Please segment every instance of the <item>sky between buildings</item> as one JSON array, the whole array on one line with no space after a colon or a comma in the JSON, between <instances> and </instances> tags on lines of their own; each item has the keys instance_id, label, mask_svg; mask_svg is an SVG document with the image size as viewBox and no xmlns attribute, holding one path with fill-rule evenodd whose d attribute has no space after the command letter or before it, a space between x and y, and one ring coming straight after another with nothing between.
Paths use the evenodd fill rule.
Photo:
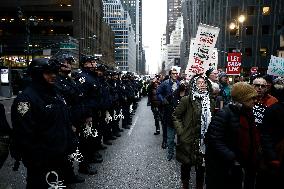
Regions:
<instances>
[{"instance_id":1,"label":"sky between buildings","mask_svg":"<svg viewBox=\"0 0 284 189\"><path fill-rule=\"evenodd\" d=\"M166 30L167 8L167 0L143 0L142 4L143 12L142 11L143 17L143 23L142 29L143 29L142 33L143 37L143 45L145 49L146 57L146 70L149 70L149 73L153 73L151 74L157 73L158 69L158 65L161 64L160 59L160 42L162 35L165 31Z\"/></svg>"}]
</instances>

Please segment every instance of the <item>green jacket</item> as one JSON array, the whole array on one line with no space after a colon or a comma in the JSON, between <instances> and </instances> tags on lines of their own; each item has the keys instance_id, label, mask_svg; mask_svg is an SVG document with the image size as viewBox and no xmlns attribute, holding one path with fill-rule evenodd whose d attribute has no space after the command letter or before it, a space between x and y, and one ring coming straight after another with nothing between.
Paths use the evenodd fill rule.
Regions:
<instances>
[{"instance_id":1,"label":"green jacket","mask_svg":"<svg viewBox=\"0 0 284 189\"><path fill-rule=\"evenodd\" d=\"M199 151L199 142L201 130L201 111L202 113L201 99L192 100L192 93L190 95L182 98L180 103L176 108L173 114L173 122L177 132L178 139L178 143L176 147L176 159L180 162L184 164L189 164L194 165L198 163L202 163L202 157ZM214 104L212 98L210 98L211 112L213 112L213 108Z\"/></svg>"}]
</instances>

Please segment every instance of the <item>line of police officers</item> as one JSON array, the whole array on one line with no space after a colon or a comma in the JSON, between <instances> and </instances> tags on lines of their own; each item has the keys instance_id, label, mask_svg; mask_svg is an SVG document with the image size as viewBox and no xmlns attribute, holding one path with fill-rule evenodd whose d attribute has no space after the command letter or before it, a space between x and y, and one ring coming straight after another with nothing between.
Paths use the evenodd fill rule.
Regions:
<instances>
[{"instance_id":1,"label":"line of police officers","mask_svg":"<svg viewBox=\"0 0 284 189\"><path fill-rule=\"evenodd\" d=\"M93 163L99 163L103 161L102 156L98 150L106 149L106 145L112 145L111 141L121 136L120 132L124 131L119 127L120 118L122 118L122 128L129 129L131 125L131 118L137 106L139 95L142 85L140 81L134 79L134 74L128 73L123 75L118 71L110 70L94 56L82 56L80 63L81 70L72 72L73 57L66 53L60 53L50 59L34 59L30 64L28 69L31 77L31 81L30 85L26 87L24 91L17 96L13 103L11 113L13 130L12 135L11 152L11 156L18 161L22 161L27 170L27 189L40 188L48 188L52 184L63 185L57 181L64 180L64 184L73 183L84 182L84 178L74 174L73 161L79 161L79 172L85 174L92 175L98 172L89 164ZM47 173L57 173L52 175L47 177Z\"/></svg>"}]
</instances>

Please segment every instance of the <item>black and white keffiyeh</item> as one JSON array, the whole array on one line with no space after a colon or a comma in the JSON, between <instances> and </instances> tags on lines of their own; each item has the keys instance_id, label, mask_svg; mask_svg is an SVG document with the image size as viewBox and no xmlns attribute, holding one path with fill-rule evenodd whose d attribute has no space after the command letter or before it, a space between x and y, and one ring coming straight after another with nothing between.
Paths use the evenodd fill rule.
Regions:
<instances>
[{"instance_id":1,"label":"black and white keffiyeh","mask_svg":"<svg viewBox=\"0 0 284 189\"><path fill-rule=\"evenodd\" d=\"M199 89L198 88L196 84L198 79L203 77L200 76L200 77L193 78L194 80L192 84L192 96L194 101L197 99L201 99L201 109L202 107L201 116L201 132L199 144L199 151L203 154L205 154L205 145L204 141L206 132L211 121L211 117L210 100L209 94L208 90L203 92ZM204 79L206 82L205 78Z\"/></svg>"}]
</instances>

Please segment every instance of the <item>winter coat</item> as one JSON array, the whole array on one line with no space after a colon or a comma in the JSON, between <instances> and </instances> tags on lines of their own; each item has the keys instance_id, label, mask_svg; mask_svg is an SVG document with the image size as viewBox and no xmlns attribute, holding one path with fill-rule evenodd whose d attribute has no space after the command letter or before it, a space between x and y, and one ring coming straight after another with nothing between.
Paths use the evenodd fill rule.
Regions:
<instances>
[{"instance_id":1,"label":"winter coat","mask_svg":"<svg viewBox=\"0 0 284 189\"><path fill-rule=\"evenodd\" d=\"M11 115L13 130L12 135L13 157L16 159L22 158L23 162L25 166L44 167L49 165L53 160L61 158L73 152L74 148L73 144L74 134L71 127L70 115L69 112L68 107L63 99L51 88L46 88L38 84L33 83L17 96L12 105L11 111Z\"/></svg>"},{"instance_id":2,"label":"winter coat","mask_svg":"<svg viewBox=\"0 0 284 189\"><path fill-rule=\"evenodd\" d=\"M263 152L265 156L267 161L278 160L280 160L282 171L283 176L284 174L284 118L283 120L284 112L284 102L280 102L273 105L267 109L264 116L263 123L261 131L261 140Z\"/></svg>"},{"instance_id":3,"label":"winter coat","mask_svg":"<svg viewBox=\"0 0 284 189\"><path fill-rule=\"evenodd\" d=\"M180 102L177 106L173 114L173 124L176 129L178 138L179 138L178 143L176 147L176 159L180 162L184 164L189 164L193 165L202 163L203 158L199 152L199 142L201 130L201 111L202 113L201 99L194 100L190 91L188 96L183 97ZM211 98L210 102L211 108L211 112L214 110L213 106L214 104Z\"/></svg>"},{"instance_id":4,"label":"winter coat","mask_svg":"<svg viewBox=\"0 0 284 189\"><path fill-rule=\"evenodd\" d=\"M157 96L161 103L165 100L164 99L170 96L171 96L174 91L172 89L173 81L170 79L166 79L168 80L163 81L159 86L157 90ZM177 85L177 89L179 87L180 83L177 79L176 81Z\"/></svg>"},{"instance_id":5,"label":"winter coat","mask_svg":"<svg viewBox=\"0 0 284 189\"><path fill-rule=\"evenodd\" d=\"M207 182L206 184L208 189L215 188L225 189L234 187L235 188L239 188L235 185L241 185L242 179L242 170L246 172L244 175L250 177L247 173L247 169L252 175L256 172L257 158L257 154L259 150L259 133L257 128L254 123L254 118L252 112L232 104L229 104L220 111L216 113L211 122L206 134L206 160L205 158L207 174ZM251 176L251 179L255 178Z\"/></svg>"}]
</instances>

